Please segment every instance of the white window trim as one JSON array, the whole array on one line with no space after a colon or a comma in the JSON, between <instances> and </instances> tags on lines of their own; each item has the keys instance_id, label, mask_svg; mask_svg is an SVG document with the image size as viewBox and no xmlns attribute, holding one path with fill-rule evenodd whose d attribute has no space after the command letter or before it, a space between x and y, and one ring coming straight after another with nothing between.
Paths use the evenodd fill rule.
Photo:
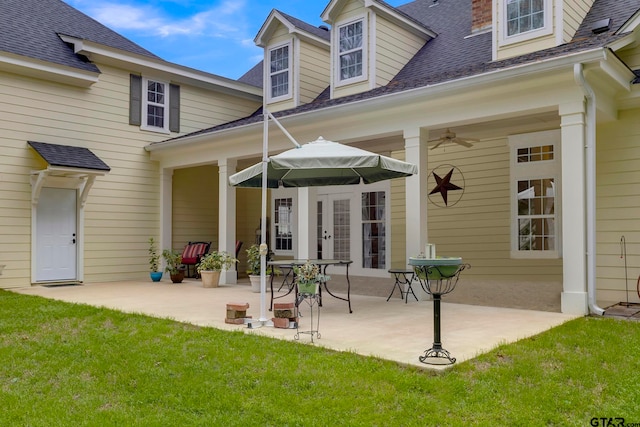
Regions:
<instances>
[{"instance_id":1,"label":"white window trim","mask_svg":"<svg viewBox=\"0 0 640 427\"><path fill-rule=\"evenodd\" d=\"M266 242L276 256L293 256L297 253L298 231L298 192L296 188L280 188L271 190L270 205L270 211L268 215L269 219L270 235L270 242ZM284 199L288 198L292 199L291 225L292 241L292 250L277 250L275 245L276 235L275 229L276 225L273 211L276 199Z\"/></svg>"},{"instance_id":2,"label":"white window trim","mask_svg":"<svg viewBox=\"0 0 640 427\"><path fill-rule=\"evenodd\" d=\"M368 79L369 72L369 21L367 18L367 13L355 16L343 21L339 22L334 26L332 51L334 83L335 87L345 86L369 80ZM363 34L362 49L362 57L363 71L361 76L359 76L344 80L339 79L341 75L340 64L340 28L357 22L362 21Z\"/></svg>"},{"instance_id":3,"label":"white window trim","mask_svg":"<svg viewBox=\"0 0 640 427\"><path fill-rule=\"evenodd\" d=\"M508 141L510 149L510 169L511 235L511 258L518 259L551 259L560 258L562 243L562 211L561 202L562 198L561 167L561 134L559 130L545 131L509 136ZM523 179L541 179L543 178L554 178L556 189L554 206L555 214L555 238L556 246L555 250L537 251L519 251L519 246L517 181ZM554 159L550 160L527 163L517 163L517 149L542 145L554 145Z\"/></svg>"},{"instance_id":4,"label":"white window trim","mask_svg":"<svg viewBox=\"0 0 640 427\"><path fill-rule=\"evenodd\" d=\"M141 124L140 129L148 131L170 134L169 128L170 92L170 83L162 80L150 77L142 77L142 101ZM149 103L148 98L148 82L150 81L160 83L164 85L165 89L164 116L164 127L148 126L148 108Z\"/></svg>"},{"instance_id":5,"label":"white window trim","mask_svg":"<svg viewBox=\"0 0 640 427\"><path fill-rule=\"evenodd\" d=\"M552 34L553 32L553 19L554 11L552 5L552 0L544 0L544 10L545 14L544 21L544 27L511 36L507 36L507 23L506 6L507 0L499 0L500 34L498 42L499 46L506 46L534 39L540 37Z\"/></svg>"},{"instance_id":6,"label":"white window trim","mask_svg":"<svg viewBox=\"0 0 640 427\"><path fill-rule=\"evenodd\" d=\"M271 46L266 50L265 65L265 80L267 83L267 102L272 103L291 99L293 96L293 53L294 55L293 48L291 41ZM288 68L287 72L288 84L288 92L284 95L273 97L272 94L271 80L270 63L270 57L271 51L285 47L288 47Z\"/></svg>"}]
</instances>

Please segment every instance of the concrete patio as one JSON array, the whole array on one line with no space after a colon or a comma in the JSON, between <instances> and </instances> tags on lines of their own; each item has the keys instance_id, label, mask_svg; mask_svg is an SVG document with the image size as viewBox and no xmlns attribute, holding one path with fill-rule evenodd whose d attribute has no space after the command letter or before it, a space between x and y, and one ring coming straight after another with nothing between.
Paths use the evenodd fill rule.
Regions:
<instances>
[{"instance_id":1,"label":"concrete patio","mask_svg":"<svg viewBox=\"0 0 640 427\"><path fill-rule=\"evenodd\" d=\"M297 329L280 329L272 327L249 328L245 325L225 324L226 305L233 302L250 304L247 315L255 319L260 318L260 294L251 292L249 284L223 285L217 288L204 288L198 279L186 279L182 284L174 284L165 279L157 284L147 281L129 282L94 283L85 285L48 287L40 286L11 289L19 293L143 314L227 330L242 331L285 340L293 340ZM325 294L320 314L320 339L315 338L313 345L370 356L375 356L405 364L426 368L442 369L443 366L425 365L417 359L433 344L433 301L411 301L407 304L396 295L387 302L386 297L351 295L353 314L348 312L347 303ZM539 333L576 317L560 313L448 303L444 295L441 314L442 346L459 362L470 359L503 343L509 343ZM308 307L301 307L300 331L310 330ZM309 334L301 334L299 342L312 345ZM290 295L276 302L292 302L294 296ZM267 317L271 319L272 313L266 310ZM267 292L267 308L271 294Z\"/></svg>"}]
</instances>

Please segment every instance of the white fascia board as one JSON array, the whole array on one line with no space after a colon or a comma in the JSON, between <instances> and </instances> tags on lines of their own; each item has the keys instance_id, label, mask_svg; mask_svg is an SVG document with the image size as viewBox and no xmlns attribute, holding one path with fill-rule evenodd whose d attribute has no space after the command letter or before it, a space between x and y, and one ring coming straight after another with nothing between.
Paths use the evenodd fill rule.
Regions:
<instances>
[{"instance_id":1,"label":"white fascia board","mask_svg":"<svg viewBox=\"0 0 640 427\"><path fill-rule=\"evenodd\" d=\"M364 0L364 7L373 10L378 14L388 19L392 22L399 24L411 32L419 36L421 36L427 39L437 37L437 33L428 28L409 19L405 16L399 13L394 9L392 9L381 3L375 0Z\"/></svg>"},{"instance_id":2,"label":"white fascia board","mask_svg":"<svg viewBox=\"0 0 640 427\"><path fill-rule=\"evenodd\" d=\"M462 90L470 90L492 84L502 82L506 79L525 77L544 72L566 69L572 72L574 63L599 63L607 58L605 51L601 48L569 55L559 58L553 58L532 63L517 65L510 68L492 71L483 74L466 77L457 80L440 83L367 99L326 107L277 118L286 127L285 122L309 121L309 115L318 120L318 115L344 116L355 110L360 111L376 109L393 105L405 105L417 98L424 99L438 94L450 92L458 92ZM144 150L153 151L164 149L168 149L177 144L201 142L209 141L230 135L236 132L246 132L262 128L263 124L261 121L241 126L158 143L146 146ZM609 55L610 60L614 55Z\"/></svg>"},{"instance_id":3,"label":"white fascia board","mask_svg":"<svg viewBox=\"0 0 640 427\"><path fill-rule=\"evenodd\" d=\"M624 23L616 33L621 34L630 31L636 30L640 24L640 10L639 10Z\"/></svg>"},{"instance_id":4,"label":"white fascia board","mask_svg":"<svg viewBox=\"0 0 640 427\"><path fill-rule=\"evenodd\" d=\"M631 83L634 79L635 75L631 69L614 54L613 54L608 50L604 50L604 57L600 62L600 67L617 83L628 92L631 90Z\"/></svg>"},{"instance_id":5,"label":"white fascia board","mask_svg":"<svg viewBox=\"0 0 640 427\"><path fill-rule=\"evenodd\" d=\"M263 121L253 123L206 133L202 133L197 135L180 137L170 140L149 144L144 147L145 150L149 152L155 152L170 149L179 144L195 144L203 142L211 142L212 139L223 139L232 135L246 132L254 127L261 130L263 126Z\"/></svg>"},{"instance_id":6,"label":"white fascia board","mask_svg":"<svg viewBox=\"0 0 640 427\"><path fill-rule=\"evenodd\" d=\"M5 71L37 77L49 80L57 81L84 87L87 87L99 81L99 73L73 68L22 56L11 54L3 51L0 55L0 69Z\"/></svg>"},{"instance_id":7,"label":"white fascia board","mask_svg":"<svg viewBox=\"0 0 640 427\"><path fill-rule=\"evenodd\" d=\"M234 95L259 101L262 100L262 88L259 88L227 78L165 61L112 48L96 43L85 40L63 35L60 35L61 39L66 42L74 45L75 52L89 56L94 55L116 61L134 65L138 67L147 68L171 74L176 82L180 82L189 83L202 86L204 84L214 86L216 90Z\"/></svg>"}]
</instances>

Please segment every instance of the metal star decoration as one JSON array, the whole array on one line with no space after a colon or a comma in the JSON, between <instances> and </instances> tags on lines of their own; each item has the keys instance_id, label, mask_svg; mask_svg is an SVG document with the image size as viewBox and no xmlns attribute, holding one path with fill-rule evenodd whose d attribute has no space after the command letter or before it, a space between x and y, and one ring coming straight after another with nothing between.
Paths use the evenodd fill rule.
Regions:
<instances>
[{"instance_id":1,"label":"metal star decoration","mask_svg":"<svg viewBox=\"0 0 640 427\"><path fill-rule=\"evenodd\" d=\"M450 182L454 171L453 167L446 175L443 179L434 172L432 173L436 181L436 185L433 190L428 194L431 195L439 192L441 195L446 206L448 206L448 191L462 190L462 188Z\"/></svg>"}]
</instances>

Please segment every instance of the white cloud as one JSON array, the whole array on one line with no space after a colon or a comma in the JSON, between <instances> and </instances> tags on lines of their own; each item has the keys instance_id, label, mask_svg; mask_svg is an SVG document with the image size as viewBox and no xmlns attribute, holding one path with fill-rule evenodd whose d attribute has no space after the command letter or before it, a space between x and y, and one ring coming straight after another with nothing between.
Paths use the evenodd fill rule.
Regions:
<instances>
[{"instance_id":1,"label":"white cloud","mask_svg":"<svg viewBox=\"0 0 640 427\"><path fill-rule=\"evenodd\" d=\"M245 0L226 0L211 8L180 19L170 15L170 11L166 11L150 5L133 2L95 1L89 4L81 0L69 1L78 5L85 3L83 10L95 19L113 29L120 32L133 31L151 36L171 37L175 35L182 36L193 36L235 39L240 42L248 37L248 31L244 14L246 4Z\"/></svg>"}]
</instances>

